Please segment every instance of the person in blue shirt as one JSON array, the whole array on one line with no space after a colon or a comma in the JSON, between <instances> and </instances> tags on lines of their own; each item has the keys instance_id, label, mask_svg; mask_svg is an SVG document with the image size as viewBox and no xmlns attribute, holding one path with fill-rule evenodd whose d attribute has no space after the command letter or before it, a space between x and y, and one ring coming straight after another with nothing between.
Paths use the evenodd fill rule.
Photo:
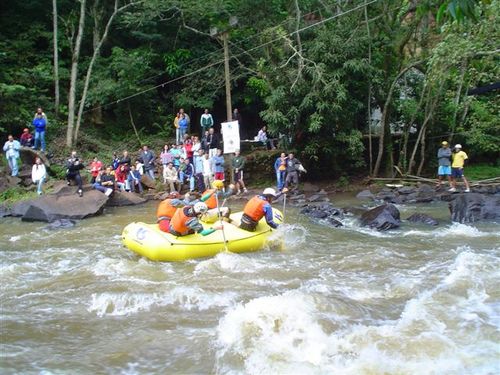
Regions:
<instances>
[{"instance_id":1,"label":"person in blue shirt","mask_svg":"<svg viewBox=\"0 0 500 375\"><path fill-rule=\"evenodd\" d=\"M212 169L214 173L214 179L224 181L225 178L224 173L224 169L225 163L224 158L222 154L222 150L221 149L217 149L217 153L216 155L212 157Z\"/></svg>"},{"instance_id":2,"label":"person in blue shirt","mask_svg":"<svg viewBox=\"0 0 500 375\"><path fill-rule=\"evenodd\" d=\"M274 168L276 173L277 181L277 186L278 190L280 190L284 187L286 176L286 155L285 153L281 153L280 157L277 158L274 164Z\"/></svg>"},{"instance_id":3,"label":"person in blue shirt","mask_svg":"<svg viewBox=\"0 0 500 375\"><path fill-rule=\"evenodd\" d=\"M46 148L45 139L45 133L47 122L46 118L41 114L37 113L32 123L35 129L35 136L34 147L32 148L37 149L41 146L41 151L45 153L45 146Z\"/></svg>"},{"instance_id":4,"label":"person in blue shirt","mask_svg":"<svg viewBox=\"0 0 500 375\"><path fill-rule=\"evenodd\" d=\"M205 191L204 174L204 167L203 169L204 161L204 150L200 148L194 156L194 166L196 185L198 191L201 192Z\"/></svg>"},{"instance_id":5,"label":"person in blue shirt","mask_svg":"<svg viewBox=\"0 0 500 375\"><path fill-rule=\"evenodd\" d=\"M179 123L179 137L181 141L183 140L185 135L187 132L189 123L184 113L183 112L180 116Z\"/></svg>"},{"instance_id":6,"label":"person in blue shirt","mask_svg":"<svg viewBox=\"0 0 500 375\"><path fill-rule=\"evenodd\" d=\"M189 187L191 193L194 189L194 180L195 182L194 175L194 170L193 163L192 165L187 157L184 161L185 167L183 171L179 173L180 175L181 184L183 184L187 182L189 182Z\"/></svg>"}]
</instances>

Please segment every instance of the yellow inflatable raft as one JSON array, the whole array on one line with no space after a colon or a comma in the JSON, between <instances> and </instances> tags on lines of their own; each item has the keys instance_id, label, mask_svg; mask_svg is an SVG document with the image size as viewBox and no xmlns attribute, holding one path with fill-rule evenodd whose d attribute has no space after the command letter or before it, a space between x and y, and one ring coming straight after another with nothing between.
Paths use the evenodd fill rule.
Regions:
<instances>
[{"instance_id":1,"label":"yellow inflatable raft","mask_svg":"<svg viewBox=\"0 0 500 375\"><path fill-rule=\"evenodd\" d=\"M195 258L210 257L225 250L222 230L218 230L206 236L195 234L179 237L160 231L157 224L147 224L140 222L132 222L125 227L122 234L122 242L129 249L143 256L155 261L182 261ZM256 251L263 248L272 231L263 217L258 224L254 232L245 231L230 223L224 222L224 233L228 250L235 253ZM283 221L282 212L273 208L274 221L279 224ZM234 222L240 222L242 211L231 215ZM204 223L205 228L212 226Z\"/></svg>"}]
</instances>

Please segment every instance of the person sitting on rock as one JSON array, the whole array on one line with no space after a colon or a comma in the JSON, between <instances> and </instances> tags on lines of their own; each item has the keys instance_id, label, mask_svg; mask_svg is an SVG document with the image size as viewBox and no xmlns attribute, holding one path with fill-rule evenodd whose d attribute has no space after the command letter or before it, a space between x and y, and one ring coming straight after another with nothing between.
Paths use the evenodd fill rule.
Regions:
<instances>
[{"instance_id":1,"label":"person sitting on rock","mask_svg":"<svg viewBox=\"0 0 500 375\"><path fill-rule=\"evenodd\" d=\"M219 180L215 180L212 184L212 188L207 190L203 193L201 198L201 202L205 202L209 210L202 216L202 221L209 223L215 222L220 216L227 219L228 222L231 211L229 207L223 207L223 201L233 194L235 186L231 183L227 192L224 192L224 185L223 181Z\"/></svg>"},{"instance_id":2,"label":"person sitting on rock","mask_svg":"<svg viewBox=\"0 0 500 375\"><path fill-rule=\"evenodd\" d=\"M100 184L105 187L110 188L113 192L115 189L115 179L113 171L111 167L112 166L108 166L105 171L106 172L101 175L101 179Z\"/></svg>"},{"instance_id":3,"label":"person sitting on rock","mask_svg":"<svg viewBox=\"0 0 500 375\"><path fill-rule=\"evenodd\" d=\"M127 182L127 173L125 169L125 165L120 165L115 171L115 178L116 186L120 189L118 190L124 191L129 190Z\"/></svg>"},{"instance_id":4,"label":"person sitting on rock","mask_svg":"<svg viewBox=\"0 0 500 375\"><path fill-rule=\"evenodd\" d=\"M40 157L36 157L35 163L32 167L32 171L31 178L33 182L37 185L37 194L40 195L43 193L42 188L43 183L44 183L47 176L46 170L45 166L41 160Z\"/></svg>"},{"instance_id":5,"label":"person sitting on rock","mask_svg":"<svg viewBox=\"0 0 500 375\"><path fill-rule=\"evenodd\" d=\"M175 236L185 236L191 234L198 233L204 236L208 235L214 232L214 231L223 228L221 226L205 229L199 220L200 216L207 212L207 205L202 202L198 202L191 206L187 206L177 209L170 222L169 232Z\"/></svg>"},{"instance_id":6,"label":"person sitting on rock","mask_svg":"<svg viewBox=\"0 0 500 375\"><path fill-rule=\"evenodd\" d=\"M20 142L21 146L26 147L33 147L33 136L30 132L28 128L24 128L23 131L22 135L20 137Z\"/></svg>"},{"instance_id":7,"label":"person sitting on rock","mask_svg":"<svg viewBox=\"0 0 500 375\"><path fill-rule=\"evenodd\" d=\"M132 165L129 172L127 176L128 188L129 186L130 191L135 192L137 189L140 194L142 194L144 189L143 188L141 181L141 177L140 173L136 169L134 165Z\"/></svg>"},{"instance_id":8,"label":"person sitting on rock","mask_svg":"<svg viewBox=\"0 0 500 375\"><path fill-rule=\"evenodd\" d=\"M274 222L273 211L271 205L272 201L289 190L285 187L278 196L273 188L267 188L260 194L255 196L248 201L244 208L239 227L242 229L253 232L256 228L260 220L265 217L267 223L271 228L276 229L278 228L278 224Z\"/></svg>"},{"instance_id":9,"label":"person sitting on rock","mask_svg":"<svg viewBox=\"0 0 500 375\"><path fill-rule=\"evenodd\" d=\"M177 170L174 168L173 163L168 163L167 167L164 174L165 180L165 184L168 184L170 191L171 192L176 191L176 185L179 185L179 180ZM180 191L180 186L179 189Z\"/></svg>"},{"instance_id":10,"label":"person sitting on rock","mask_svg":"<svg viewBox=\"0 0 500 375\"><path fill-rule=\"evenodd\" d=\"M113 188L109 187L110 183L106 184L106 174L107 176L106 170L102 169L100 169L95 179L95 181L92 185L93 188L104 193L106 196L110 196L113 192ZM102 185L105 184L107 185Z\"/></svg>"},{"instance_id":11,"label":"person sitting on rock","mask_svg":"<svg viewBox=\"0 0 500 375\"><path fill-rule=\"evenodd\" d=\"M77 155L76 151L72 151L70 158L67 159L66 164L67 170L66 174L67 184L70 185L72 179L78 186L77 192L81 198L83 195L82 179L80 174L80 170L85 168L83 161L81 161Z\"/></svg>"},{"instance_id":12,"label":"person sitting on rock","mask_svg":"<svg viewBox=\"0 0 500 375\"><path fill-rule=\"evenodd\" d=\"M169 232L170 228L170 222L175 213L177 209L186 206L186 202L180 199L180 195L177 191L173 191L169 193L168 197L161 202L158 206L156 216L157 214L157 222L161 231L165 232Z\"/></svg>"}]
</instances>

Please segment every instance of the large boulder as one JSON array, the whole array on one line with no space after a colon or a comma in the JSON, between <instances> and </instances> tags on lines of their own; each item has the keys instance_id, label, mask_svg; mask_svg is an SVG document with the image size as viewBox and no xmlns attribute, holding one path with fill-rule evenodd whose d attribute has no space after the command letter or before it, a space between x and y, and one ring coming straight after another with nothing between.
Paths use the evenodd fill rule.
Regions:
<instances>
[{"instance_id":1,"label":"large boulder","mask_svg":"<svg viewBox=\"0 0 500 375\"><path fill-rule=\"evenodd\" d=\"M400 214L398 209L392 204L384 204L368 211L363 214L360 219L362 226L367 226L374 229L381 231L397 228L400 226Z\"/></svg>"},{"instance_id":2,"label":"large boulder","mask_svg":"<svg viewBox=\"0 0 500 375\"><path fill-rule=\"evenodd\" d=\"M107 203L107 206L126 206L142 204L147 200L136 194L131 192L127 192L115 191L110 197Z\"/></svg>"},{"instance_id":3,"label":"large boulder","mask_svg":"<svg viewBox=\"0 0 500 375\"><path fill-rule=\"evenodd\" d=\"M496 220L500 219L500 196L487 196L476 193L464 193L456 195L456 198L449 203L449 207L451 215L451 220L460 223L472 223L480 220L487 219Z\"/></svg>"},{"instance_id":4,"label":"large boulder","mask_svg":"<svg viewBox=\"0 0 500 375\"><path fill-rule=\"evenodd\" d=\"M419 203L425 203L432 202L436 197L436 192L434 188L428 185L422 184L418 189L416 193L416 202Z\"/></svg>"},{"instance_id":5,"label":"large boulder","mask_svg":"<svg viewBox=\"0 0 500 375\"><path fill-rule=\"evenodd\" d=\"M96 190L92 190L84 193L83 197L79 197L77 194L65 195L55 194L45 195L29 202L28 208L22 217L22 221L39 221L52 222L56 220L66 219L73 220L78 220L97 215L101 213L108 199L106 195Z\"/></svg>"},{"instance_id":6,"label":"large boulder","mask_svg":"<svg viewBox=\"0 0 500 375\"><path fill-rule=\"evenodd\" d=\"M23 165L27 165L32 166L35 162L36 157L39 157L47 168L50 168L50 162L45 153L33 149L28 147L21 147L20 152L20 158L22 162Z\"/></svg>"},{"instance_id":7,"label":"large boulder","mask_svg":"<svg viewBox=\"0 0 500 375\"><path fill-rule=\"evenodd\" d=\"M432 217L426 214L420 213L415 213L406 219L410 222L415 223L419 223L428 225L437 226L438 225L438 221Z\"/></svg>"}]
</instances>

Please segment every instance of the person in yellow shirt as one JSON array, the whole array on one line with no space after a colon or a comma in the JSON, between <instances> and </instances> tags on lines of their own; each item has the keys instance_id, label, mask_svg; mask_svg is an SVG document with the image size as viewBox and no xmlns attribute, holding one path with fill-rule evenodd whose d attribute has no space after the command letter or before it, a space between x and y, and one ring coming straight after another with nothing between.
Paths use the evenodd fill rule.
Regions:
<instances>
[{"instance_id":1,"label":"person in yellow shirt","mask_svg":"<svg viewBox=\"0 0 500 375\"><path fill-rule=\"evenodd\" d=\"M458 178L462 178L466 187L465 192L470 192L470 187L468 182L463 173L463 170L465 162L468 158L467 154L462 150L462 146L460 144L456 144L454 148L454 152L452 155L452 169L451 176L452 178L450 192L456 192L456 181Z\"/></svg>"}]
</instances>

